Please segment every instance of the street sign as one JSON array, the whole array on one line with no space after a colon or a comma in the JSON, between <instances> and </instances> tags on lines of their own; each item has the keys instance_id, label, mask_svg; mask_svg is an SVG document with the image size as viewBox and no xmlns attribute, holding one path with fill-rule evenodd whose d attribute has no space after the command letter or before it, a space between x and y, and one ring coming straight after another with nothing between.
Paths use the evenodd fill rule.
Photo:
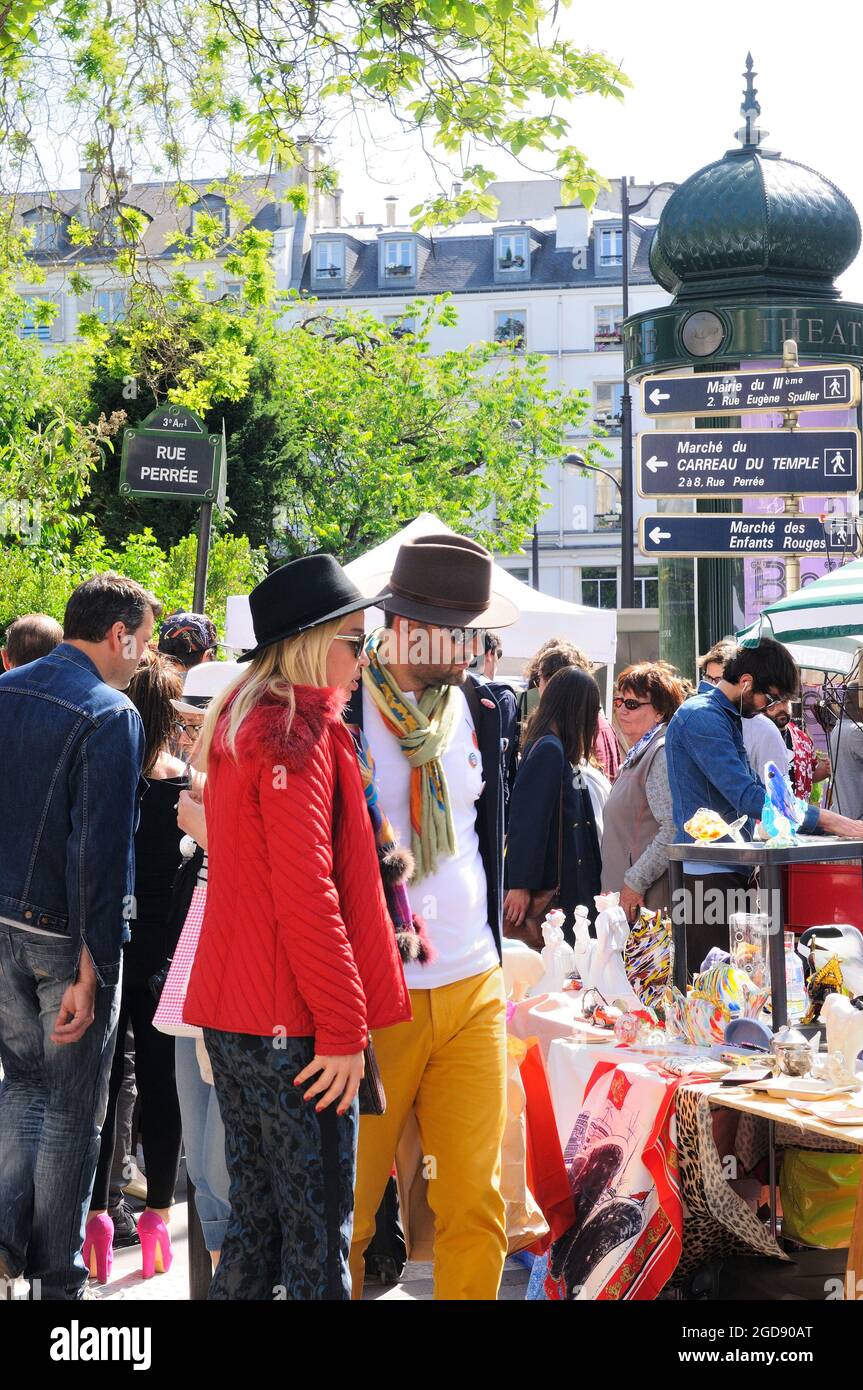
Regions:
<instances>
[{"instance_id":1,"label":"street sign","mask_svg":"<svg viewBox=\"0 0 863 1390\"><path fill-rule=\"evenodd\" d=\"M830 517L823 523L818 516L787 515L771 516L667 513L641 517L639 525L639 550L643 556L667 558L676 556L733 558L759 556L851 554L859 551L859 543L853 519Z\"/></svg>"},{"instance_id":2,"label":"street sign","mask_svg":"<svg viewBox=\"0 0 863 1390\"><path fill-rule=\"evenodd\" d=\"M757 372L726 372L652 376L642 379L642 413L648 417L668 415L689 416L723 415L791 410L800 411L849 408L860 401L860 374L857 368L842 364L833 366L802 367L784 371L772 368Z\"/></svg>"},{"instance_id":3,"label":"street sign","mask_svg":"<svg viewBox=\"0 0 863 1390\"><path fill-rule=\"evenodd\" d=\"M217 498L223 447L222 436L206 432L203 422L193 412L177 406L165 406L152 412L140 427L125 429L123 438L120 491L122 496L191 499L211 502Z\"/></svg>"},{"instance_id":4,"label":"street sign","mask_svg":"<svg viewBox=\"0 0 863 1390\"><path fill-rule=\"evenodd\" d=\"M638 495L647 498L687 495L734 496L740 495L781 496L792 494L827 496L855 494L860 490L860 433L855 429L819 430L709 430L645 431L637 435Z\"/></svg>"}]
</instances>

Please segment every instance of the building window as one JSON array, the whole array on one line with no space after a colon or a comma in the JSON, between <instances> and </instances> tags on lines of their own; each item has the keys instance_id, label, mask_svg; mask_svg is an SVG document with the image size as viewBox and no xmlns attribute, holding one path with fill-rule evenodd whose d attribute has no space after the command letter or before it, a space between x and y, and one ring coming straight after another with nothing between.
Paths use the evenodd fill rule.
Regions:
<instances>
[{"instance_id":1,"label":"building window","mask_svg":"<svg viewBox=\"0 0 863 1390\"><path fill-rule=\"evenodd\" d=\"M616 530L620 528L621 507L619 481L619 471L608 469L612 476L608 476L604 473L596 472L594 483L594 521L596 530ZM617 486L611 478L617 479Z\"/></svg>"},{"instance_id":2,"label":"building window","mask_svg":"<svg viewBox=\"0 0 863 1390\"><path fill-rule=\"evenodd\" d=\"M524 351L526 340L526 311L522 309L508 309L495 312L494 321L494 342L516 347L519 351Z\"/></svg>"},{"instance_id":3,"label":"building window","mask_svg":"<svg viewBox=\"0 0 863 1390\"><path fill-rule=\"evenodd\" d=\"M110 324L120 321L125 317L125 292L121 289L108 289L96 291L94 298L94 306L96 314L103 323Z\"/></svg>"},{"instance_id":4,"label":"building window","mask_svg":"<svg viewBox=\"0 0 863 1390\"><path fill-rule=\"evenodd\" d=\"M233 299L241 299L243 294L243 282L224 282L223 295Z\"/></svg>"},{"instance_id":5,"label":"building window","mask_svg":"<svg viewBox=\"0 0 863 1390\"><path fill-rule=\"evenodd\" d=\"M526 567L521 568L511 568L507 570L511 577L523 583L530 584L530 570Z\"/></svg>"},{"instance_id":6,"label":"building window","mask_svg":"<svg viewBox=\"0 0 863 1390\"><path fill-rule=\"evenodd\" d=\"M224 200L216 195L207 195L191 208L191 227L192 235L196 235L207 228L208 224L203 220L215 218L220 224L220 236L227 237L229 228L229 210Z\"/></svg>"},{"instance_id":7,"label":"building window","mask_svg":"<svg viewBox=\"0 0 863 1390\"><path fill-rule=\"evenodd\" d=\"M599 260L600 266L607 267L622 266L622 229L604 228L600 232L600 256Z\"/></svg>"},{"instance_id":8,"label":"building window","mask_svg":"<svg viewBox=\"0 0 863 1390\"><path fill-rule=\"evenodd\" d=\"M601 381L594 383L593 390L594 412L594 421L613 435L620 435L621 421L623 382Z\"/></svg>"},{"instance_id":9,"label":"building window","mask_svg":"<svg viewBox=\"0 0 863 1390\"><path fill-rule=\"evenodd\" d=\"M636 608L658 608L658 570L654 569L637 569L634 576Z\"/></svg>"},{"instance_id":10,"label":"building window","mask_svg":"<svg viewBox=\"0 0 863 1390\"><path fill-rule=\"evenodd\" d=\"M325 281L331 279L344 278L344 243L338 240L332 241L317 241L315 245L314 270L314 277L316 281Z\"/></svg>"},{"instance_id":11,"label":"building window","mask_svg":"<svg viewBox=\"0 0 863 1390\"><path fill-rule=\"evenodd\" d=\"M496 241L496 260L497 270L502 273L522 271L529 265L529 256L527 235L523 233L512 234L511 233L498 234Z\"/></svg>"},{"instance_id":12,"label":"building window","mask_svg":"<svg viewBox=\"0 0 863 1390\"><path fill-rule=\"evenodd\" d=\"M416 336L416 315L394 314L384 314L383 323L394 337Z\"/></svg>"},{"instance_id":13,"label":"building window","mask_svg":"<svg viewBox=\"0 0 863 1390\"><path fill-rule=\"evenodd\" d=\"M595 307L595 348L600 351L620 346L622 342L623 311L621 305L604 305Z\"/></svg>"},{"instance_id":14,"label":"building window","mask_svg":"<svg viewBox=\"0 0 863 1390\"><path fill-rule=\"evenodd\" d=\"M409 239L401 240L389 239L384 243L383 264L385 278L407 278L414 275L414 242Z\"/></svg>"},{"instance_id":15,"label":"building window","mask_svg":"<svg viewBox=\"0 0 863 1390\"><path fill-rule=\"evenodd\" d=\"M23 221L25 226L32 234L31 250L41 252L58 250L61 245L66 220L49 208L41 207L24 214Z\"/></svg>"},{"instance_id":16,"label":"building window","mask_svg":"<svg viewBox=\"0 0 863 1390\"><path fill-rule=\"evenodd\" d=\"M608 609L617 609L617 573L614 567L585 567L581 571L582 603L587 606Z\"/></svg>"},{"instance_id":17,"label":"building window","mask_svg":"<svg viewBox=\"0 0 863 1390\"><path fill-rule=\"evenodd\" d=\"M63 341L62 303L58 314L49 322L38 322L37 305L44 303L54 304L57 302L49 295L24 295L23 298L26 308L21 320L20 333L23 338L33 338L43 341Z\"/></svg>"}]
</instances>

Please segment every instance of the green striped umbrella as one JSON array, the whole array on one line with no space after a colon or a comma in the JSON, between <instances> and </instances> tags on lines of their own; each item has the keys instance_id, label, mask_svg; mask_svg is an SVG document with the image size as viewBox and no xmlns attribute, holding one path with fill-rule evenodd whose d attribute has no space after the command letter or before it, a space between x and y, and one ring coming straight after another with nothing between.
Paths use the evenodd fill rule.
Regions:
<instances>
[{"instance_id":1,"label":"green striped umbrella","mask_svg":"<svg viewBox=\"0 0 863 1390\"><path fill-rule=\"evenodd\" d=\"M757 621L737 636L743 645L755 646L761 637L772 637L786 645L799 666L848 676L857 664L863 644L863 558L851 561L794 593L765 608Z\"/></svg>"}]
</instances>

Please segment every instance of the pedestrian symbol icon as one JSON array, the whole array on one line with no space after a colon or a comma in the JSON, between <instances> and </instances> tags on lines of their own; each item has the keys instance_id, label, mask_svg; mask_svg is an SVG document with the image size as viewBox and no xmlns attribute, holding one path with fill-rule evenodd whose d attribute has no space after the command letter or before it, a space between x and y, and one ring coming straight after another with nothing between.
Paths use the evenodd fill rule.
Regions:
<instances>
[{"instance_id":1,"label":"pedestrian symbol icon","mask_svg":"<svg viewBox=\"0 0 863 1390\"><path fill-rule=\"evenodd\" d=\"M829 542L831 546L842 548L848 547L849 541L848 526L846 518L831 518L828 524L829 528Z\"/></svg>"},{"instance_id":2,"label":"pedestrian symbol icon","mask_svg":"<svg viewBox=\"0 0 863 1390\"><path fill-rule=\"evenodd\" d=\"M844 399L845 393L845 383L841 377L837 376L826 376L824 379L824 395L826 399Z\"/></svg>"},{"instance_id":3,"label":"pedestrian symbol icon","mask_svg":"<svg viewBox=\"0 0 863 1390\"><path fill-rule=\"evenodd\" d=\"M824 469L826 478L851 478L853 474L853 450L849 448L832 448L824 451Z\"/></svg>"}]
</instances>

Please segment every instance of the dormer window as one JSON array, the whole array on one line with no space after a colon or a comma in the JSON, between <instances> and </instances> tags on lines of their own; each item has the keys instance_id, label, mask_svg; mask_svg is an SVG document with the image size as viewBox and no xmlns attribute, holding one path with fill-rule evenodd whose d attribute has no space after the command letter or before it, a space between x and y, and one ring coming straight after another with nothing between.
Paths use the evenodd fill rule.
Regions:
<instances>
[{"instance_id":1,"label":"dormer window","mask_svg":"<svg viewBox=\"0 0 863 1390\"><path fill-rule=\"evenodd\" d=\"M611 267L622 266L623 261L622 230L618 228L601 228L600 233L600 240L599 263L601 267Z\"/></svg>"},{"instance_id":2,"label":"dormer window","mask_svg":"<svg viewBox=\"0 0 863 1390\"><path fill-rule=\"evenodd\" d=\"M47 207L38 207L23 214L23 224L32 234L31 250L41 252L56 251L60 249L65 238L66 218Z\"/></svg>"},{"instance_id":3,"label":"dormer window","mask_svg":"<svg viewBox=\"0 0 863 1390\"><path fill-rule=\"evenodd\" d=\"M326 286L329 281L344 279L345 253L343 240L325 240L316 242L314 251L313 274L314 283Z\"/></svg>"},{"instance_id":4,"label":"dormer window","mask_svg":"<svg viewBox=\"0 0 863 1390\"><path fill-rule=\"evenodd\" d=\"M191 207L191 235L196 235L201 232L210 230L210 223L206 219L216 219L221 224L219 233L223 238L227 237L229 229L229 211L225 200L216 194L207 194Z\"/></svg>"},{"instance_id":5,"label":"dormer window","mask_svg":"<svg viewBox=\"0 0 863 1390\"><path fill-rule=\"evenodd\" d=\"M383 246L383 272L385 280L396 280L410 278L415 275L415 242L411 239L387 239Z\"/></svg>"},{"instance_id":6,"label":"dormer window","mask_svg":"<svg viewBox=\"0 0 863 1390\"><path fill-rule=\"evenodd\" d=\"M522 233L513 234L505 233L497 236L496 253L496 263L498 272L506 274L525 270L529 263L529 251L527 235Z\"/></svg>"}]
</instances>

